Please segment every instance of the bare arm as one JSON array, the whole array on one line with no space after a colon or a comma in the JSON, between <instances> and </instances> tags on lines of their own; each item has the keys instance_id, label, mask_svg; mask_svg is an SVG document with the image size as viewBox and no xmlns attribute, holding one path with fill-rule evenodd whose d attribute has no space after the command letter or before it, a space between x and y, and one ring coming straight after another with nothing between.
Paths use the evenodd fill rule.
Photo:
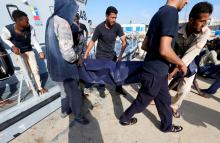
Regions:
<instances>
[{"instance_id":1,"label":"bare arm","mask_svg":"<svg viewBox=\"0 0 220 143\"><path fill-rule=\"evenodd\" d=\"M125 50L127 41L126 40L126 36L124 35L121 37L120 38L122 43L121 44L121 49L118 59L119 62L122 58L123 54Z\"/></svg>"},{"instance_id":2,"label":"bare arm","mask_svg":"<svg viewBox=\"0 0 220 143\"><path fill-rule=\"evenodd\" d=\"M162 57L167 61L170 63L177 65L180 71L182 71L184 75L187 73L187 68L183 61L176 55L171 46L172 41L172 37L166 36L162 36L164 37L161 37L160 41L160 45L159 52Z\"/></svg>"},{"instance_id":3,"label":"bare arm","mask_svg":"<svg viewBox=\"0 0 220 143\"><path fill-rule=\"evenodd\" d=\"M87 59L89 55L90 51L91 51L95 44L96 43L92 40L91 39L86 49L85 56L84 54L84 59Z\"/></svg>"},{"instance_id":4,"label":"bare arm","mask_svg":"<svg viewBox=\"0 0 220 143\"><path fill-rule=\"evenodd\" d=\"M168 78L170 81L173 77L179 70L178 68L174 68L174 70L170 73L169 73Z\"/></svg>"}]
</instances>

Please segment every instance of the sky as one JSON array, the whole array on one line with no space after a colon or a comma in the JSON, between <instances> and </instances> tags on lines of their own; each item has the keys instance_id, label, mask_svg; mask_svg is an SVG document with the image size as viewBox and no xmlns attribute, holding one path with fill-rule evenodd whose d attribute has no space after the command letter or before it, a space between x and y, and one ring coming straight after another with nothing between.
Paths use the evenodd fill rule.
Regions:
<instances>
[{"instance_id":1,"label":"sky","mask_svg":"<svg viewBox=\"0 0 220 143\"><path fill-rule=\"evenodd\" d=\"M148 24L150 20L154 14L160 7L166 3L166 0L88 0L86 8L87 15L88 19L92 20L94 26L100 23L105 20L105 11L108 6L115 6L118 10L119 11L117 21L118 23L123 24L130 23L128 22L132 21L132 23L139 23ZM189 0L189 2L185 7L180 13L180 18L178 19L182 20L187 19L190 11L193 6L194 5L199 2L201 1L199 0ZM220 0L205 0L213 4L214 7L214 11L212 17L214 17L220 19Z\"/></svg>"}]
</instances>

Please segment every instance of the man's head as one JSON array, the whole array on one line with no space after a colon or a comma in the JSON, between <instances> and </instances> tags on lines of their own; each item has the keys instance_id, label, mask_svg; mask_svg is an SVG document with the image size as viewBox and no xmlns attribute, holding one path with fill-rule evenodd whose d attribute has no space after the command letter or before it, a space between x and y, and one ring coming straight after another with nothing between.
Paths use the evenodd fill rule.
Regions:
<instances>
[{"instance_id":1,"label":"man's head","mask_svg":"<svg viewBox=\"0 0 220 143\"><path fill-rule=\"evenodd\" d=\"M181 11L188 2L188 0L167 0L167 4L171 5L176 7L178 11Z\"/></svg>"},{"instance_id":2,"label":"man's head","mask_svg":"<svg viewBox=\"0 0 220 143\"><path fill-rule=\"evenodd\" d=\"M213 7L212 4L211 4L207 2L200 2L193 6L193 7L189 15L189 24L190 30L191 28L193 32L197 33L201 32L203 27L207 25L210 20L210 15L211 15L213 11Z\"/></svg>"},{"instance_id":3,"label":"man's head","mask_svg":"<svg viewBox=\"0 0 220 143\"><path fill-rule=\"evenodd\" d=\"M78 25L79 23L80 17L78 13L77 13L75 17L74 16L74 20Z\"/></svg>"},{"instance_id":4,"label":"man's head","mask_svg":"<svg viewBox=\"0 0 220 143\"><path fill-rule=\"evenodd\" d=\"M116 8L112 6L109 6L106 10L106 21L109 26L113 26L116 22L118 12Z\"/></svg>"},{"instance_id":5,"label":"man's head","mask_svg":"<svg viewBox=\"0 0 220 143\"><path fill-rule=\"evenodd\" d=\"M76 0L54 0L54 14L52 15L56 15L66 20L69 24L70 25L72 25L74 23L73 18L76 14L78 10L78 6L79 7L76 2Z\"/></svg>"},{"instance_id":6,"label":"man's head","mask_svg":"<svg viewBox=\"0 0 220 143\"><path fill-rule=\"evenodd\" d=\"M27 16L27 14L22 11L18 10L14 10L16 11L13 11L12 16L17 26L18 25L20 27L24 28L28 28L29 26L29 20Z\"/></svg>"},{"instance_id":7,"label":"man's head","mask_svg":"<svg viewBox=\"0 0 220 143\"><path fill-rule=\"evenodd\" d=\"M188 0L177 0L177 9L180 11L183 9L188 2Z\"/></svg>"}]
</instances>

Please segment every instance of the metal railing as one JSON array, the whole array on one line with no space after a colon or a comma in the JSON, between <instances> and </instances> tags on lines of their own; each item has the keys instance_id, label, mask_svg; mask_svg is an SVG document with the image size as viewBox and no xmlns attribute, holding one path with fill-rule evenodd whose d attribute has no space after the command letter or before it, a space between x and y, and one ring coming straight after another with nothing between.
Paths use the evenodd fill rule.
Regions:
<instances>
[{"instance_id":1,"label":"metal railing","mask_svg":"<svg viewBox=\"0 0 220 143\"><path fill-rule=\"evenodd\" d=\"M6 82L4 81L8 80L14 76L17 77L18 80L20 84L19 87L18 94L16 94L8 98L4 99L1 101L0 102L0 103L7 102L5 101L13 99L17 97L17 104L18 106L21 102L21 96L23 84L23 81L25 81L28 87L32 92L33 96L38 96L37 91L36 91L32 82L31 78L28 73L28 70L22 57L18 55L16 55L12 52L10 52L7 54L0 55L1 57L6 56L16 56L16 60L18 61L20 69L21 69L20 71L16 71L16 69L13 75L9 75L8 77L2 78L1 77L0 82Z\"/></svg>"}]
</instances>

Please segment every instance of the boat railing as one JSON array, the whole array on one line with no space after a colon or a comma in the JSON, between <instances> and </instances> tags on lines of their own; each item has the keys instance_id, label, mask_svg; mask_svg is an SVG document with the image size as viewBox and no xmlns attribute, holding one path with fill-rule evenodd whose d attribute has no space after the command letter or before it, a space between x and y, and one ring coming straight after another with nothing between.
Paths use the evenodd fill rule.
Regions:
<instances>
[{"instance_id":1,"label":"boat railing","mask_svg":"<svg viewBox=\"0 0 220 143\"><path fill-rule=\"evenodd\" d=\"M17 78L18 82L20 83L19 87L18 94L16 94L6 98L6 99L1 100L0 103L2 103L15 98L17 97L17 104L18 106L21 102L21 96L23 85L24 84L23 81L25 81L29 90L31 90L31 91L33 95L34 96L38 96L36 89L35 89L32 81L30 76L29 75L28 70L22 57L21 56L17 56L16 54L16 57L13 52L7 52L9 53L0 55L1 57L6 56L11 56L9 57L15 56L19 66L20 70L15 70L14 74L12 75L7 76L9 77L1 78L0 81L2 84L7 81L5 80L10 80L12 78ZM5 87L7 84L9 83L5 84Z\"/></svg>"}]
</instances>

